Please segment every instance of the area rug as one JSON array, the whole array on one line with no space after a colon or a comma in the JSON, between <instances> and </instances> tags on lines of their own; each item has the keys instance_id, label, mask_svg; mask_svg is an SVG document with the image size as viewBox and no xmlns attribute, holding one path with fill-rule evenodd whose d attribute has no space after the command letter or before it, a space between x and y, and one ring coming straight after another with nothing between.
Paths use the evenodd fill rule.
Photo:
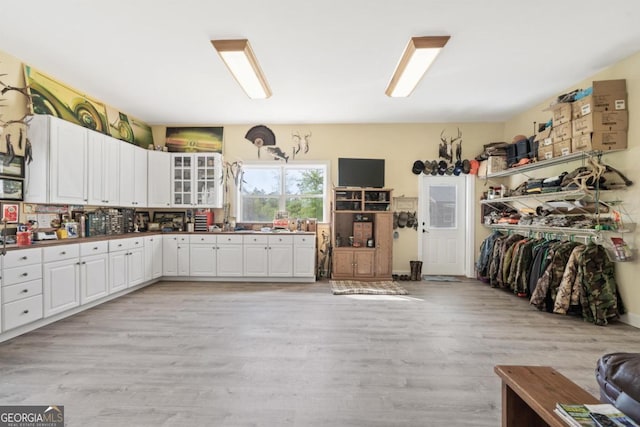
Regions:
<instances>
[{"instance_id":1,"label":"area rug","mask_svg":"<svg viewBox=\"0 0 640 427\"><path fill-rule=\"evenodd\" d=\"M408 291L400 286L396 282L390 281L383 281L373 282L348 280L346 281L330 281L333 294L338 295L363 294L384 295L409 295Z\"/></svg>"},{"instance_id":2,"label":"area rug","mask_svg":"<svg viewBox=\"0 0 640 427\"><path fill-rule=\"evenodd\" d=\"M457 282L461 281L458 277L454 276L440 276L426 275L422 277L424 281L429 281L450 282Z\"/></svg>"}]
</instances>

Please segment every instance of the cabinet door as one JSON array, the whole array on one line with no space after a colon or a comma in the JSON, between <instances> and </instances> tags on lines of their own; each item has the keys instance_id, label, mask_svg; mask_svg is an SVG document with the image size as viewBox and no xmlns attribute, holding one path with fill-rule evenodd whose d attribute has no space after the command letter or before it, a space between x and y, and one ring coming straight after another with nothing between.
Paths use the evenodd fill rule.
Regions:
<instances>
[{"instance_id":1,"label":"cabinet door","mask_svg":"<svg viewBox=\"0 0 640 427\"><path fill-rule=\"evenodd\" d=\"M120 153L119 190L119 197L121 206L129 207L134 206L135 190L135 170L135 147L127 142L120 141Z\"/></svg>"},{"instance_id":2,"label":"cabinet door","mask_svg":"<svg viewBox=\"0 0 640 427\"><path fill-rule=\"evenodd\" d=\"M392 256L393 234L393 218L391 212L386 212L384 213L379 213L375 215L375 239L376 251L375 276L381 278L390 278L392 274Z\"/></svg>"},{"instance_id":3,"label":"cabinet door","mask_svg":"<svg viewBox=\"0 0 640 427\"><path fill-rule=\"evenodd\" d=\"M104 193L105 184L104 179L105 170L104 151L104 146L103 142L107 136L93 131L87 131L87 155L88 177L88 204L100 206L106 204L106 197Z\"/></svg>"},{"instance_id":4,"label":"cabinet door","mask_svg":"<svg viewBox=\"0 0 640 427\"><path fill-rule=\"evenodd\" d=\"M250 277L267 277L269 273L268 256L268 248L267 244L243 244L243 254L245 262L244 265L244 275Z\"/></svg>"},{"instance_id":5,"label":"cabinet door","mask_svg":"<svg viewBox=\"0 0 640 427\"><path fill-rule=\"evenodd\" d=\"M270 245L268 252L269 268L268 266L269 276L285 277L289 277L293 276L293 246L289 244L279 244L275 245Z\"/></svg>"},{"instance_id":6,"label":"cabinet door","mask_svg":"<svg viewBox=\"0 0 640 427\"><path fill-rule=\"evenodd\" d=\"M85 257L81 260L80 295L80 303L83 304L96 300L108 295L109 288L108 275L108 254L101 254L92 256Z\"/></svg>"},{"instance_id":7,"label":"cabinet door","mask_svg":"<svg viewBox=\"0 0 640 427\"><path fill-rule=\"evenodd\" d=\"M133 203L135 207L147 207L147 175L148 163L147 156L148 150L135 146L134 147L134 179L133 183L134 190Z\"/></svg>"},{"instance_id":8,"label":"cabinet door","mask_svg":"<svg viewBox=\"0 0 640 427\"><path fill-rule=\"evenodd\" d=\"M171 186L171 202L172 206L181 206L188 207L193 205L194 201L192 196L193 190L193 172L192 168L193 162L193 156L186 154L179 154L173 153L171 156L172 161L171 168L171 175L172 179Z\"/></svg>"},{"instance_id":9,"label":"cabinet door","mask_svg":"<svg viewBox=\"0 0 640 427\"><path fill-rule=\"evenodd\" d=\"M355 263L353 250L343 249L334 249L332 267L332 278L353 277L354 273L354 263Z\"/></svg>"},{"instance_id":10,"label":"cabinet door","mask_svg":"<svg viewBox=\"0 0 640 427\"><path fill-rule=\"evenodd\" d=\"M44 316L47 317L70 309L79 306L80 302L79 271L79 262L77 258L72 260L68 260L43 264L43 286L44 308Z\"/></svg>"},{"instance_id":11,"label":"cabinet door","mask_svg":"<svg viewBox=\"0 0 640 427\"><path fill-rule=\"evenodd\" d=\"M87 184L87 147L86 140L87 132L85 128L62 120L51 120L50 155L50 203L86 204L88 199Z\"/></svg>"},{"instance_id":12,"label":"cabinet door","mask_svg":"<svg viewBox=\"0 0 640 427\"><path fill-rule=\"evenodd\" d=\"M177 256L178 276L189 276L190 270L189 245L188 240L180 241L183 237L178 238L177 252Z\"/></svg>"},{"instance_id":13,"label":"cabinet door","mask_svg":"<svg viewBox=\"0 0 640 427\"><path fill-rule=\"evenodd\" d=\"M215 207L222 208L221 173L221 159L219 154L212 153L210 154L200 154L195 156L194 161L194 179L195 185L194 192L196 205L204 207Z\"/></svg>"},{"instance_id":14,"label":"cabinet door","mask_svg":"<svg viewBox=\"0 0 640 427\"><path fill-rule=\"evenodd\" d=\"M152 279L158 278L162 276L163 256L163 249L162 240L161 236L150 238L153 242L152 247L153 256L152 254L152 262L153 266L152 271Z\"/></svg>"},{"instance_id":15,"label":"cabinet door","mask_svg":"<svg viewBox=\"0 0 640 427\"><path fill-rule=\"evenodd\" d=\"M162 274L165 276L178 276L178 247L177 236L173 235L168 235L166 236L162 236Z\"/></svg>"},{"instance_id":16,"label":"cabinet door","mask_svg":"<svg viewBox=\"0 0 640 427\"><path fill-rule=\"evenodd\" d=\"M150 207L169 207L171 200L171 154L160 151L149 151L148 154L148 205Z\"/></svg>"},{"instance_id":17,"label":"cabinet door","mask_svg":"<svg viewBox=\"0 0 640 427\"><path fill-rule=\"evenodd\" d=\"M315 276L315 259L316 253L315 246L310 246L307 245L303 246L294 246L293 276L298 277L311 277Z\"/></svg>"},{"instance_id":18,"label":"cabinet door","mask_svg":"<svg viewBox=\"0 0 640 427\"><path fill-rule=\"evenodd\" d=\"M114 252L109 254L109 295L127 288L128 273L127 272L127 263L126 261L128 250Z\"/></svg>"},{"instance_id":19,"label":"cabinet door","mask_svg":"<svg viewBox=\"0 0 640 427\"><path fill-rule=\"evenodd\" d=\"M104 186L103 195L105 199L105 205L114 206L119 205L120 199L119 193L120 155L120 141L114 138L109 137L105 137L103 143L103 182Z\"/></svg>"},{"instance_id":20,"label":"cabinet door","mask_svg":"<svg viewBox=\"0 0 640 427\"><path fill-rule=\"evenodd\" d=\"M153 241L154 237L145 237L144 250L144 280L148 281L152 279L153 271Z\"/></svg>"},{"instance_id":21,"label":"cabinet door","mask_svg":"<svg viewBox=\"0 0 640 427\"><path fill-rule=\"evenodd\" d=\"M375 251L371 250L358 250L354 252L354 259L355 263L354 268L356 277L374 277L374 263Z\"/></svg>"},{"instance_id":22,"label":"cabinet door","mask_svg":"<svg viewBox=\"0 0 640 427\"><path fill-rule=\"evenodd\" d=\"M127 266L127 287L131 287L135 286L144 282L144 249L142 248L131 249L127 254L126 260Z\"/></svg>"},{"instance_id":23,"label":"cabinet door","mask_svg":"<svg viewBox=\"0 0 640 427\"><path fill-rule=\"evenodd\" d=\"M218 244L216 252L217 276L222 277L241 277L243 274L243 245L239 244Z\"/></svg>"},{"instance_id":24,"label":"cabinet door","mask_svg":"<svg viewBox=\"0 0 640 427\"><path fill-rule=\"evenodd\" d=\"M211 277L216 275L216 244L191 244L189 249L190 253L190 276Z\"/></svg>"}]
</instances>

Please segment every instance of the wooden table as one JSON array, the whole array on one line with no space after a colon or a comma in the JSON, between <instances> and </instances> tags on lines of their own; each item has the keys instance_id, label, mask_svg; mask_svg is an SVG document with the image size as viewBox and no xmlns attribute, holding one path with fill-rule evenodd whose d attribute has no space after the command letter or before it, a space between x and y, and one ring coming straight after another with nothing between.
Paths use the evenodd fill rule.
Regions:
<instances>
[{"instance_id":1,"label":"wooden table","mask_svg":"<svg viewBox=\"0 0 640 427\"><path fill-rule=\"evenodd\" d=\"M499 365L494 368L495 373L502 379L502 427L566 427L567 425L554 411L557 403L583 404L600 403L598 399L552 368L545 366L513 366Z\"/></svg>"}]
</instances>

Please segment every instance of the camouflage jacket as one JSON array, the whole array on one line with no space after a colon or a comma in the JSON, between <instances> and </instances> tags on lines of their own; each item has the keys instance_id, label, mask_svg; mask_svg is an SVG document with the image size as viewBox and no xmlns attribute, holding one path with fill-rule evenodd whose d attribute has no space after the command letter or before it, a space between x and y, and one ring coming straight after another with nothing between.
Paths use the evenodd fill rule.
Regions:
<instances>
[{"instance_id":1,"label":"camouflage jacket","mask_svg":"<svg viewBox=\"0 0 640 427\"><path fill-rule=\"evenodd\" d=\"M558 242L551 246L548 258L550 261L545 269L544 273L538 282L529 302L541 310L547 309L549 311L553 310L552 302L555 300L557 289L564 273L565 267L572 251L579 244L578 242Z\"/></svg>"},{"instance_id":2,"label":"camouflage jacket","mask_svg":"<svg viewBox=\"0 0 640 427\"><path fill-rule=\"evenodd\" d=\"M578 262L578 273L577 277L583 289L581 296L582 314L583 318L598 325L605 325L611 320L617 319L623 311L622 307L618 307L618 301L617 286L615 278L614 263L610 261L604 247L591 243L585 249L580 256Z\"/></svg>"},{"instance_id":3,"label":"camouflage jacket","mask_svg":"<svg viewBox=\"0 0 640 427\"><path fill-rule=\"evenodd\" d=\"M578 245L572 251L564 271L554 303L554 313L561 314L566 314L570 306L580 306L580 299L582 292L582 287L578 279L578 270L579 266L578 261L581 254L587 247L583 245Z\"/></svg>"}]
</instances>

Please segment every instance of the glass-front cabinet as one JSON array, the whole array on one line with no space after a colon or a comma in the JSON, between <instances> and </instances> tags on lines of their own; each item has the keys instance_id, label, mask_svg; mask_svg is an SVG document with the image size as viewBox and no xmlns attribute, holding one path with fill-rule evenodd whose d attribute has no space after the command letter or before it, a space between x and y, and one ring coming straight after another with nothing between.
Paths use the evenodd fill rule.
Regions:
<instances>
[{"instance_id":1,"label":"glass-front cabinet","mask_svg":"<svg viewBox=\"0 0 640 427\"><path fill-rule=\"evenodd\" d=\"M172 180L171 198L173 206L194 207L192 206L222 208L222 159L220 154L216 153L172 153L172 164L171 168Z\"/></svg>"}]
</instances>

